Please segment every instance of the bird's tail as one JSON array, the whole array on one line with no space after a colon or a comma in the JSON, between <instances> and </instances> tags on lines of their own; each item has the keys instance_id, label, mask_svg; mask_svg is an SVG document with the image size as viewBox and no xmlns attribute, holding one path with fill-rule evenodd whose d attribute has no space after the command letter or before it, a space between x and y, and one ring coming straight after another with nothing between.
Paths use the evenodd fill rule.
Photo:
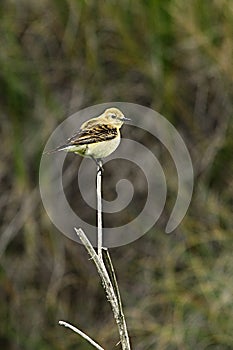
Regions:
<instances>
[{"instance_id":1,"label":"bird's tail","mask_svg":"<svg viewBox=\"0 0 233 350\"><path fill-rule=\"evenodd\" d=\"M47 154L46 155L55 153L59 151L62 151L67 149L67 145L63 145L59 146L54 149L43 152L43 154Z\"/></svg>"}]
</instances>

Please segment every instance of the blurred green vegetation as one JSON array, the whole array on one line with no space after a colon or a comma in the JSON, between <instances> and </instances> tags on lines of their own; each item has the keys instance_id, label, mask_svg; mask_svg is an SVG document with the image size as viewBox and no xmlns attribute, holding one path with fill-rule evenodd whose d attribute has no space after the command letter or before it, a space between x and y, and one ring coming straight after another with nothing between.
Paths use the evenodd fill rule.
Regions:
<instances>
[{"instance_id":1,"label":"blurred green vegetation","mask_svg":"<svg viewBox=\"0 0 233 350\"><path fill-rule=\"evenodd\" d=\"M0 253L1 257L0 284L0 320L0 348L9 350L28 349L91 349L82 339L57 325L58 319L65 319L83 329L107 349L113 349L118 340L114 322L94 267L88 259L85 249L66 238L53 227L41 204L38 187L38 172L41 153L48 137L59 122L72 113L93 104L118 100L136 103L151 107L167 117L181 133L191 153L195 174L195 188L191 206L183 222L173 235L164 235L164 224L169 214L169 208L155 228L137 242L111 251L119 278L133 349L226 350L233 348L233 244L232 233L233 157L232 90L233 74L233 9L231 0L154 0L140 1L120 0L116 1L72 0L12 1L2 0L0 4L0 84L1 150L0 175L1 197L0 201L1 217ZM175 185L171 168L165 158L164 162L171 191Z\"/></svg>"}]
</instances>

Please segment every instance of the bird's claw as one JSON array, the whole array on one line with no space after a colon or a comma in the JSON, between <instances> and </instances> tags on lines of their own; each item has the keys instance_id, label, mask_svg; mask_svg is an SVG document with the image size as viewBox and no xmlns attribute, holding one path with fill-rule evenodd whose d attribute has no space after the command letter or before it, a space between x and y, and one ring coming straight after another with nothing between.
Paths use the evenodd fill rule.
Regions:
<instances>
[{"instance_id":1,"label":"bird's claw","mask_svg":"<svg viewBox=\"0 0 233 350\"><path fill-rule=\"evenodd\" d=\"M104 171L104 170L102 162L101 163L97 163L98 168L97 169L97 173L100 172L101 172L102 175Z\"/></svg>"}]
</instances>

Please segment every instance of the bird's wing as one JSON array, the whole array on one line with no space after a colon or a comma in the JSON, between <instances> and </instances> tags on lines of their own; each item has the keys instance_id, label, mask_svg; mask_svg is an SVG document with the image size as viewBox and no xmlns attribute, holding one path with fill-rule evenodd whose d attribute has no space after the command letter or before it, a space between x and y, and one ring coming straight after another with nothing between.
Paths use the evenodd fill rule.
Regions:
<instances>
[{"instance_id":1,"label":"bird's wing","mask_svg":"<svg viewBox=\"0 0 233 350\"><path fill-rule=\"evenodd\" d=\"M115 127L111 125L105 124L97 124L99 125L95 125L85 128L81 129L70 138L68 140L66 144L67 146L70 145L81 145L88 144L105 141L113 139L118 136L118 129Z\"/></svg>"}]
</instances>

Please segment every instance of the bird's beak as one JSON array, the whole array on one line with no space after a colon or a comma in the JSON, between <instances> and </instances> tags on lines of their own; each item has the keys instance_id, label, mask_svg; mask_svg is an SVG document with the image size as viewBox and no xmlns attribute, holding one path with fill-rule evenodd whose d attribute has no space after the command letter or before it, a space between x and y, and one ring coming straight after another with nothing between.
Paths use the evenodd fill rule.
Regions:
<instances>
[{"instance_id":1,"label":"bird's beak","mask_svg":"<svg viewBox=\"0 0 233 350\"><path fill-rule=\"evenodd\" d=\"M126 121L131 121L131 119L130 118L122 117L121 120L125 122Z\"/></svg>"}]
</instances>

